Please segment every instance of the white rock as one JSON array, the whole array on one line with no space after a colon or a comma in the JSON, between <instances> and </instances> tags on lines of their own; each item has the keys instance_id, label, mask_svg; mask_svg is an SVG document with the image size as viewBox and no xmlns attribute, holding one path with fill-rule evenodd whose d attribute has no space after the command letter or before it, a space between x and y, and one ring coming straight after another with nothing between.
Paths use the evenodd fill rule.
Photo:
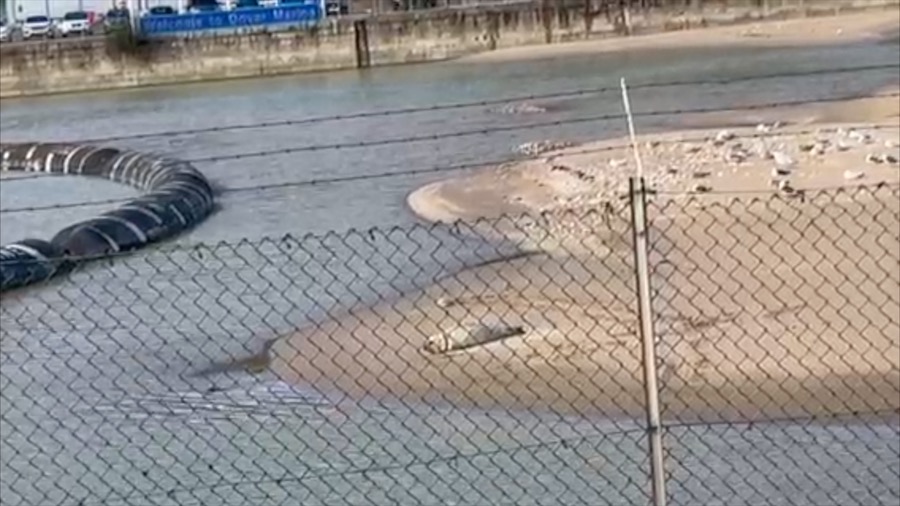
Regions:
<instances>
[{"instance_id":1,"label":"white rock","mask_svg":"<svg viewBox=\"0 0 900 506\"><path fill-rule=\"evenodd\" d=\"M726 153L723 158L727 162L739 164L743 162L747 159L749 154L745 151L741 150L733 150Z\"/></svg>"},{"instance_id":2,"label":"white rock","mask_svg":"<svg viewBox=\"0 0 900 506\"><path fill-rule=\"evenodd\" d=\"M855 131L851 131L848 135L851 139L855 140L862 144L868 144L872 142L871 136L868 134Z\"/></svg>"},{"instance_id":3,"label":"white rock","mask_svg":"<svg viewBox=\"0 0 900 506\"><path fill-rule=\"evenodd\" d=\"M884 143L885 147L890 149L893 148L897 148L900 144L892 140L886 140Z\"/></svg>"},{"instance_id":4,"label":"white rock","mask_svg":"<svg viewBox=\"0 0 900 506\"><path fill-rule=\"evenodd\" d=\"M787 154L781 151L773 151L771 153L773 157L776 164L781 167L792 167L796 165L796 161Z\"/></svg>"},{"instance_id":5,"label":"white rock","mask_svg":"<svg viewBox=\"0 0 900 506\"><path fill-rule=\"evenodd\" d=\"M882 163L882 159L880 156L870 153L866 155L866 162L875 164L879 164Z\"/></svg>"},{"instance_id":6,"label":"white rock","mask_svg":"<svg viewBox=\"0 0 900 506\"><path fill-rule=\"evenodd\" d=\"M846 170L843 175L844 179L847 180L854 180L862 178L864 175L864 173L860 171L856 171Z\"/></svg>"},{"instance_id":7,"label":"white rock","mask_svg":"<svg viewBox=\"0 0 900 506\"><path fill-rule=\"evenodd\" d=\"M573 146L573 143L566 141L560 141L545 140L541 141L524 143L516 147L514 151L530 156L536 156L546 152L558 150Z\"/></svg>"},{"instance_id":8,"label":"white rock","mask_svg":"<svg viewBox=\"0 0 900 506\"><path fill-rule=\"evenodd\" d=\"M716 134L715 139L715 143L720 144L732 140L735 136L733 133L727 130L721 130Z\"/></svg>"},{"instance_id":9,"label":"white rock","mask_svg":"<svg viewBox=\"0 0 900 506\"><path fill-rule=\"evenodd\" d=\"M835 146L838 151L845 151L851 148L850 147L850 146L843 142L842 140L838 140Z\"/></svg>"}]
</instances>

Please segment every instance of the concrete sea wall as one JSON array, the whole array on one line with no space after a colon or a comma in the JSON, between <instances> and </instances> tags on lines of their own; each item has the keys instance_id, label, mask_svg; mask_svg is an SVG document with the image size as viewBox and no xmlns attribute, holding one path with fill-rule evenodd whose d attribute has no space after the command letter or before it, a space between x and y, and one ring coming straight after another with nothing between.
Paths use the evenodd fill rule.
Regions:
<instances>
[{"instance_id":1,"label":"concrete sea wall","mask_svg":"<svg viewBox=\"0 0 900 506\"><path fill-rule=\"evenodd\" d=\"M900 0L834 0L823 2L808 0L693 0L693 6L632 8L624 16L614 1L595 0L576 4L547 0L543 3L380 15L376 17L335 21L311 31L294 31L150 40L135 47L103 38L4 45L0 49L0 98L274 75L442 60L500 48L551 43L738 23L762 19L823 15L874 8L897 8Z\"/></svg>"}]
</instances>

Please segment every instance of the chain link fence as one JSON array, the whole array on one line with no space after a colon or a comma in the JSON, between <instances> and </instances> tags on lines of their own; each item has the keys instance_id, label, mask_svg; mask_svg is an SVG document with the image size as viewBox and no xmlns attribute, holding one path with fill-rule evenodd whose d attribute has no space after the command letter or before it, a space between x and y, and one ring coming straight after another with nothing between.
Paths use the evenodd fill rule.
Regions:
<instances>
[{"instance_id":1,"label":"chain link fence","mask_svg":"<svg viewBox=\"0 0 900 506\"><path fill-rule=\"evenodd\" d=\"M893 505L900 495L900 187L878 186L759 197L646 195L639 183L630 198L598 208L442 224L167 249L87 263L62 278L3 295L0 313L0 496L4 505L267 505L496 504L541 505L728 504ZM650 444L658 434L655 460Z\"/></svg>"}]
</instances>

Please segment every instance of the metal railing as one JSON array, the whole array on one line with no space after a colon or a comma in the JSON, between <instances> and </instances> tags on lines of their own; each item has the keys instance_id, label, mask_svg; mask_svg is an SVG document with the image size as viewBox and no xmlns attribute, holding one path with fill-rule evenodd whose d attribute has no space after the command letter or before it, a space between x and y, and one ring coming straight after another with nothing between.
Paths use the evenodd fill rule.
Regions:
<instances>
[{"instance_id":1,"label":"metal railing","mask_svg":"<svg viewBox=\"0 0 900 506\"><path fill-rule=\"evenodd\" d=\"M900 187L887 185L765 196L677 195L649 192L635 179L628 199L593 208L461 222L167 249L89 263L60 279L4 295L0 311L0 498L7 505L226 504L535 504L708 504L891 505L900 500Z\"/></svg>"}]
</instances>

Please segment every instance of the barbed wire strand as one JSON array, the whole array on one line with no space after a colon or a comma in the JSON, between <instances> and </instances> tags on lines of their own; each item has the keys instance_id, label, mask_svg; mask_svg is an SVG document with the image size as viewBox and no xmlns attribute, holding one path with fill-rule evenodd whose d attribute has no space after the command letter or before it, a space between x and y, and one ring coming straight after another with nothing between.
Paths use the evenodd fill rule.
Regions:
<instances>
[{"instance_id":1,"label":"barbed wire strand","mask_svg":"<svg viewBox=\"0 0 900 506\"><path fill-rule=\"evenodd\" d=\"M269 121L187 129L120 135L84 139L77 142L93 143L211 133L252 129L258 129L305 125L345 120L404 115L428 112L500 105L515 102L577 97L618 91L618 86L603 86L539 94L521 95L476 101L450 103L427 106L367 111L355 113ZM900 68L896 63L848 67L831 68L735 77L641 83L629 86L633 90L686 86L723 85L750 81L813 76Z\"/></svg>"},{"instance_id":2,"label":"barbed wire strand","mask_svg":"<svg viewBox=\"0 0 900 506\"><path fill-rule=\"evenodd\" d=\"M631 429L623 429L569 438L563 438L552 441L501 447L491 450L464 453L460 452L452 455L440 455L431 459L392 465L371 466L359 469L337 470L313 473L303 473L299 476L287 476L279 478L270 478L250 480L228 481L222 480L218 483L195 487L177 487L164 492L152 494L142 493L125 495L115 498L119 501L127 501L139 497L146 499L168 497L181 493L189 493L199 491L210 491L220 488L235 488L242 485L297 483L312 479L331 478L409 470L418 467L428 467L436 464L516 452L547 448L556 446L565 447L573 446L592 439L603 439L616 436L642 433L646 430L640 427ZM195 499L190 503L195 504L200 499Z\"/></svg>"},{"instance_id":3,"label":"barbed wire strand","mask_svg":"<svg viewBox=\"0 0 900 506\"><path fill-rule=\"evenodd\" d=\"M126 250L88 255L72 255L56 260L61 263L85 264L94 261L105 261L112 266L115 261L133 257L136 251L150 252L156 254L171 254L177 252L188 252L197 254L201 259L204 251L208 254L217 248L246 244L276 243L290 241L300 243L324 237L321 233L307 232L301 235L287 233L277 237L265 236L254 239L242 239L238 242L230 242L226 240L219 240L214 242L182 243L175 242L161 243L152 249ZM479 218L469 221L458 219L448 222L430 222L425 228L432 230L442 227L453 229L461 224L472 227L487 221L512 220L544 216L544 212L539 213L525 212L517 214L502 213L490 218ZM863 184L801 189L797 191L807 194L848 191L870 191L883 188L900 189L900 182L889 183L879 182ZM422 227L421 223L414 225L393 225L386 227L374 227L367 229L350 228L345 231L346 234L358 234L370 237L376 232L388 234L399 231L407 232L413 227ZM552 212L586 215L596 212L603 212L602 206L561 207ZM3 261L3 263L13 265L43 264L44 260L28 258ZM683 193L696 201L715 195L711 193L687 193ZM679 217L661 216L653 221L659 222L668 221L677 221ZM771 192L775 198L792 198L795 196ZM761 192L748 192L748 194L758 194ZM683 217L690 220L690 216Z\"/></svg>"},{"instance_id":4,"label":"barbed wire strand","mask_svg":"<svg viewBox=\"0 0 900 506\"><path fill-rule=\"evenodd\" d=\"M623 112L589 117L574 118L522 125L513 125L418 136L413 136L346 143L320 144L284 148L276 150L269 150L184 159L184 161L195 163L213 162L279 155L301 152L364 148L377 146L437 140L520 130L525 130L595 121L605 121L625 118ZM826 97L811 99L801 99L793 101L773 102L740 106L701 108L637 112L631 115L635 117L655 116L762 109L774 107L878 98L887 98L900 97L900 93L871 95L848 95L836 97ZM15 182L46 177L45 173L21 176L0 180L6 182Z\"/></svg>"},{"instance_id":5,"label":"barbed wire strand","mask_svg":"<svg viewBox=\"0 0 900 506\"><path fill-rule=\"evenodd\" d=\"M398 177L461 171L492 166L500 166L512 163L533 161L535 159L519 156L491 160L375 173L330 177L226 188L220 190L221 194L264 191L277 189L334 184ZM123 197L80 202L4 208L0 208L0 214L10 214L119 204L132 200L136 197ZM794 135L804 135L818 132L823 133L839 131L842 127L833 128L813 128L783 132L757 132L750 134L737 136L737 138L767 138ZM565 156L591 154L622 149L621 144L570 151L565 151ZM714 134L674 139L664 139L657 141L661 144L676 144L684 142L704 142L713 139ZM746 194L765 193L771 190L711 190L705 194ZM48 176L35 174L4 180L8 182L44 178ZM876 130L898 128L891 125L870 125L867 129ZM806 191L827 190L846 186L846 185L815 188L802 188ZM687 192L659 190L659 194L681 194Z\"/></svg>"},{"instance_id":6,"label":"barbed wire strand","mask_svg":"<svg viewBox=\"0 0 900 506\"><path fill-rule=\"evenodd\" d=\"M353 149L428 141L434 141L446 139L541 128L621 119L626 116L622 113L607 114L534 123L522 125L511 125L424 135L417 135L366 141L308 145L283 148L186 159L185 161L193 163L208 163L315 151ZM900 93L890 93L864 96L858 94L787 101L771 102L724 107L692 108L637 112L632 113L633 117L644 117L763 109L778 107L867 99L900 97Z\"/></svg>"},{"instance_id":7,"label":"barbed wire strand","mask_svg":"<svg viewBox=\"0 0 900 506\"><path fill-rule=\"evenodd\" d=\"M590 440L624 436L646 432L645 428L615 430L569 438L562 438L551 441L500 447L492 450L440 455L431 459L392 465L371 466L360 469L336 470L314 473L305 472L297 476L284 476L277 478L253 479L215 483L196 487L177 487L156 494L142 493L121 495L115 498L116 501L128 501L139 497L145 499L172 497L180 493L190 493L200 491L211 491L221 488L236 488L243 485L298 483L313 479L334 478L397 471L407 471L417 467L428 467L436 464L494 456L505 453L511 453L555 447L569 448ZM758 425L791 423L807 425L849 417L881 417L900 414L900 408L879 409L841 412L821 414L813 414L755 419L698 421L663 421L663 430L679 428L700 427L720 427L725 426L736 429L744 425L744 430L750 430ZM194 498L190 504L199 503L200 499Z\"/></svg>"}]
</instances>

